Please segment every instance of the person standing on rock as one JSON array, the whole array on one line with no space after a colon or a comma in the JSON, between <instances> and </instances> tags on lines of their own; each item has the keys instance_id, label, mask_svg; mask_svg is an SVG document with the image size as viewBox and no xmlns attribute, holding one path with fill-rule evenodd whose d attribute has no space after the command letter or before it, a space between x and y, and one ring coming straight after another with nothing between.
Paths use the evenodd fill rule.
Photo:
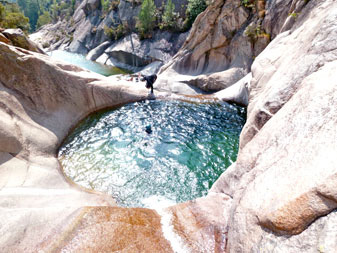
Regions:
<instances>
[{"instance_id":1,"label":"person standing on rock","mask_svg":"<svg viewBox=\"0 0 337 253\"><path fill-rule=\"evenodd\" d=\"M139 80L144 81L146 81L146 85L144 86L148 89L151 88L151 94L153 94L153 85L157 78L157 75L153 74L155 75L145 76L141 76L143 77Z\"/></svg>"}]
</instances>

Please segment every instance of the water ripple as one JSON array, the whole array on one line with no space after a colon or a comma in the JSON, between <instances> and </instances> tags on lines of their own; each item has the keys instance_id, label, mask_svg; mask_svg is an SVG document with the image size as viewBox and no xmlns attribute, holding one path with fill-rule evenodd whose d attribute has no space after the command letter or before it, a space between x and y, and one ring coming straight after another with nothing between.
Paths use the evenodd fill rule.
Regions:
<instances>
[{"instance_id":1,"label":"water ripple","mask_svg":"<svg viewBox=\"0 0 337 253\"><path fill-rule=\"evenodd\" d=\"M67 139L59 152L59 157L67 175L76 182L86 187L110 193L121 206L149 206L149 199L160 199L170 203L187 201L207 194L208 190L225 169L236 160L240 133L245 120L245 109L237 106L226 104L193 104L184 102L152 101L146 101L127 105L113 111L105 111L93 114L84 120ZM147 134L145 126L151 126L152 134Z\"/></svg>"}]
</instances>

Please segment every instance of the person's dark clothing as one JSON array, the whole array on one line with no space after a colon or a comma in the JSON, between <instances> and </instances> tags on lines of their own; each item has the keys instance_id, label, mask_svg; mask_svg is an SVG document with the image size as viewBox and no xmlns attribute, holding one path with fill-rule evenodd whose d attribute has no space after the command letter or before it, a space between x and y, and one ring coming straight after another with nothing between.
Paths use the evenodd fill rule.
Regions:
<instances>
[{"instance_id":1,"label":"person's dark clothing","mask_svg":"<svg viewBox=\"0 0 337 253\"><path fill-rule=\"evenodd\" d=\"M153 93L153 85L157 78L157 75L151 75L149 76L143 76L141 80L142 81L146 81L146 85L145 87L149 89L150 87L151 89L151 93Z\"/></svg>"}]
</instances>

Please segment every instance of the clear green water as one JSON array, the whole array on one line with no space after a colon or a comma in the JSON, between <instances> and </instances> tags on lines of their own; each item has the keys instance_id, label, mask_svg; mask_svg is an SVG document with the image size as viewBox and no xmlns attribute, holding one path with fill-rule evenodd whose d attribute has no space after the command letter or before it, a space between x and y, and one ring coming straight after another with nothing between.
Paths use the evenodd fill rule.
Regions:
<instances>
[{"instance_id":1,"label":"clear green water","mask_svg":"<svg viewBox=\"0 0 337 253\"><path fill-rule=\"evenodd\" d=\"M157 203L166 204L182 202L206 195L208 190L225 169L236 160L238 150L239 136L245 120L245 108L227 104L196 104L173 101L145 101L127 105L112 111L106 111L93 114L84 120L67 139L59 151L59 157L66 173L74 182L86 187L110 193L121 206L137 206L154 207ZM150 125L152 133L148 134L145 128Z\"/></svg>"},{"instance_id":2,"label":"clear green water","mask_svg":"<svg viewBox=\"0 0 337 253\"><path fill-rule=\"evenodd\" d=\"M124 70L120 69L119 68L101 64L96 62L91 61L86 59L84 55L73 53L68 52L66 51L57 50L50 52L50 56L55 59L64 61L78 66L83 68L100 74L106 76L114 75L118 74L122 74L131 73Z\"/></svg>"}]
</instances>

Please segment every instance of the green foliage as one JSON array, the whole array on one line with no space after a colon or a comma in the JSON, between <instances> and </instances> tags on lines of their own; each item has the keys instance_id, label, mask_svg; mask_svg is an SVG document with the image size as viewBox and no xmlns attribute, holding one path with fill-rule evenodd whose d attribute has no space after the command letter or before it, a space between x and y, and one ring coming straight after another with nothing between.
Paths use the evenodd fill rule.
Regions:
<instances>
[{"instance_id":1,"label":"green foliage","mask_svg":"<svg viewBox=\"0 0 337 253\"><path fill-rule=\"evenodd\" d=\"M188 29L191 27L197 16L207 8L207 4L205 0L188 0L188 4L187 6L186 13L187 19L185 20L185 24L187 30Z\"/></svg>"},{"instance_id":2,"label":"green foliage","mask_svg":"<svg viewBox=\"0 0 337 253\"><path fill-rule=\"evenodd\" d=\"M110 0L101 0L101 4L103 13L105 14L109 11L110 7Z\"/></svg>"},{"instance_id":3,"label":"green foliage","mask_svg":"<svg viewBox=\"0 0 337 253\"><path fill-rule=\"evenodd\" d=\"M25 10L27 6L26 2L27 4L27 1L25 0L17 0L17 4L19 5L22 10Z\"/></svg>"},{"instance_id":4,"label":"green foliage","mask_svg":"<svg viewBox=\"0 0 337 253\"><path fill-rule=\"evenodd\" d=\"M244 35L248 37L252 43L255 43L260 32L260 28L258 25L257 27L253 25L249 25L246 29L244 33Z\"/></svg>"},{"instance_id":5,"label":"green foliage","mask_svg":"<svg viewBox=\"0 0 337 253\"><path fill-rule=\"evenodd\" d=\"M105 25L103 29L104 29L104 33L108 38L113 39L114 39L114 37L113 28L111 28Z\"/></svg>"},{"instance_id":6,"label":"green foliage","mask_svg":"<svg viewBox=\"0 0 337 253\"><path fill-rule=\"evenodd\" d=\"M4 28L19 28L26 32L30 29L29 23L29 19L26 17L24 15L20 10L17 4L9 3L4 6L4 5L0 4L0 26Z\"/></svg>"},{"instance_id":7,"label":"green foliage","mask_svg":"<svg viewBox=\"0 0 337 253\"><path fill-rule=\"evenodd\" d=\"M5 3L4 6L5 7L5 11L6 13L13 12L21 12L19 6L17 4L13 3Z\"/></svg>"},{"instance_id":8,"label":"green foliage","mask_svg":"<svg viewBox=\"0 0 337 253\"><path fill-rule=\"evenodd\" d=\"M126 36L126 31L127 29L121 24L120 23L117 27L116 29L115 27L114 34L115 40L117 40L124 36L125 34Z\"/></svg>"},{"instance_id":9,"label":"green foliage","mask_svg":"<svg viewBox=\"0 0 337 253\"><path fill-rule=\"evenodd\" d=\"M255 0L241 0L241 4L247 8L252 9L255 5Z\"/></svg>"},{"instance_id":10,"label":"green foliage","mask_svg":"<svg viewBox=\"0 0 337 253\"><path fill-rule=\"evenodd\" d=\"M104 16L112 10L116 10L117 9L120 2L119 0L101 0L102 12L103 15L101 16Z\"/></svg>"},{"instance_id":11,"label":"green foliage","mask_svg":"<svg viewBox=\"0 0 337 253\"><path fill-rule=\"evenodd\" d=\"M8 12L5 17L1 23L1 26L5 28L19 28L23 30L24 31L28 31L29 29L29 19L22 14L24 13L14 12Z\"/></svg>"},{"instance_id":12,"label":"green foliage","mask_svg":"<svg viewBox=\"0 0 337 253\"><path fill-rule=\"evenodd\" d=\"M58 5L61 7L58 7L62 10L67 9L70 7L69 3L65 2L62 2Z\"/></svg>"},{"instance_id":13,"label":"green foliage","mask_svg":"<svg viewBox=\"0 0 337 253\"><path fill-rule=\"evenodd\" d=\"M262 30L260 25L254 26L256 25L249 25L246 29L244 33L244 35L248 37L249 38L251 43L254 44L258 39L259 38L263 37L268 39L270 42L270 34L266 33L264 29L263 28Z\"/></svg>"},{"instance_id":14,"label":"green foliage","mask_svg":"<svg viewBox=\"0 0 337 253\"><path fill-rule=\"evenodd\" d=\"M290 16L296 19L300 13L291 12L293 13L289 13L289 17Z\"/></svg>"},{"instance_id":15,"label":"green foliage","mask_svg":"<svg viewBox=\"0 0 337 253\"><path fill-rule=\"evenodd\" d=\"M60 15L60 7L58 3L54 2L51 6L49 12L50 10L51 16L53 21L57 21Z\"/></svg>"},{"instance_id":16,"label":"green foliage","mask_svg":"<svg viewBox=\"0 0 337 253\"><path fill-rule=\"evenodd\" d=\"M141 9L138 16L138 21L137 28L142 38L149 37L151 30L155 27L156 13L156 7L153 0L144 0L141 6Z\"/></svg>"},{"instance_id":17,"label":"green foliage","mask_svg":"<svg viewBox=\"0 0 337 253\"><path fill-rule=\"evenodd\" d=\"M24 9L25 17L26 15L29 19L31 29L33 32L36 28L36 24L39 16L39 13L40 9L37 1L28 0L27 2L27 6L25 10Z\"/></svg>"},{"instance_id":18,"label":"green foliage","mask_svg":"<svg viewBox=\"0 0 337 253\"><path fill-rule=\"evenodd\" d=\"M29 20L31 31L33 31L36 29L36 25L44 2L50 0L18 0L17 2L23 12L24 12L25 16L29 18Z\"/></svg>"},{"instance_id":19,"label":"green foliage","mask_svg":"<svg viewBox=\"0 0 337 253\"><path fill-rule=\"evenodd\" d=\"M53 20L52 19L48 11L44 11L42 15L39 16L37 23L37 28L39 28L44 25L49 23Z\"/></svg>"},{"instance_id":20,"label":"green foliage","mask_svg":"<svg viewBox=\"0 0 337 253\"><path fill-rule=\"evenodd\" d=\"M76 0L71 0L71 13L73 14L75 11Z\"/></svg>"},{"instance_id":21,"label":"green foliage","mask_svg":"<svg viewBox=\"0 0 337 253\"><path fill-rule=\"evenodd\" d=\"M69 19L72 14L73 14L75 10L76 0L16 0L21 9L28 18L30 23L31 29L30 31L33 32L40 27L42 23L56 21L61 18L61 19L65 18ZM47 12L49 13L50 19L46 13Z\"/></svg>"},{"instance_id":22,"label":"green foliage","mask_svg":"<svg viewBox=\"0 0 337 253\"><path fill-rule=\"evenodd\" d=\"M165 6L164 11L162 18L162 22L160 25L160 29L170 29L174 27L175 21L175 15L176 17L174 10L175 12L175 6L172 2L172 0L168 0Z\"/></svg>"},{"instance_id":23,"label":"green foliage","mask_svg":"<svg viewBox=\"0 0 337 253\"><path fill-rule=\"evenodd\" d=\"M113 40L117 40L126 35L126 33L127 29L121 24L120 24L116 27L112 27L104 26L104 32L106 36Z\"/></svg>"},{"instance_id":24,"label":"green foliage","mask_svg":"<svg viewBox=\"0 0 337 253\"><path fill-rule=\"evenodd\" d=\"M5 8L0 2L0 22L2 22L2 21L5 17Z\"/></svg>"}]
</instances>

